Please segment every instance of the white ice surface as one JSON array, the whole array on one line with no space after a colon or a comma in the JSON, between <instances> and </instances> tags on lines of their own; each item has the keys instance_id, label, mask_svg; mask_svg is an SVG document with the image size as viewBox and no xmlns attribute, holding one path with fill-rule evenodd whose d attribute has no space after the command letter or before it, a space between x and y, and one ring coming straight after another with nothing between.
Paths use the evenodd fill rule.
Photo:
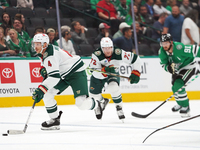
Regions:
<instances>
[{"instance_id":1,"label":"white ice surface","mask_svg":"<svg viewBox=\"0 0 200 150\"><path fill-rule=\"evenodd\" d=\"M124 103L124 110L126 118L124 124L119 120L116 113L115 106L113 103L109 103L109 104L104 112L102 120L97 120L93 111L81 111L74 105L66 105L58 106L58 109L63 111L63 114L61 118L61 129L56 131L42 131L40 128L40 124L44 121L49 119L44 106L36 106L33 112L28 125L27 132L23 134L3 136L0 135L0 150L200 150L200 117L175 125L155 133L148 138L145 143L142 143L145 138L152 132L157 129L185 119L180 117L179 113L172 113L170 108L175 105L175 101L169 101L148 117L144 119L138 118L131 116L132 111L142 114L147 114L163 102L159 102ZM23 130L27 118L30 111L30 107L13 107L11 108L0 108L0 134L6 133L8 129ZM191 116L195 116L200 114L200 100L190 100Z\"/></svg>"}]
</instances>

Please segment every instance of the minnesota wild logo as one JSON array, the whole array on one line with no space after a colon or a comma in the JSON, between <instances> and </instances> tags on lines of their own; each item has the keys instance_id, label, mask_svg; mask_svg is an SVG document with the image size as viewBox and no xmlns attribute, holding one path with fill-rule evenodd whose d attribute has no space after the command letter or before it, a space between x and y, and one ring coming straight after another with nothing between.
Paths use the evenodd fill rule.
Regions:
<instances>
[{"instance_id":1,"label":"minnesota wild logo","mask_svg":"<svg viewBox=\"0 0 200 150\"><path fill-rule=\"evenodd\" d=\"M100 56L101 55L101 51L97 51L96 50L95 55Z\"/></svg>"},{"instance_id":2,"label":"minnesota wild logo","mask_svg":"<svg viewBox=\"0 0 200 150\"><path fill-rule=\"evenodd\" d=\"M43 58L45 58L49 55L48 54L46 51L43 55Z\"/></svg>"},{"instance_id":3,"label":"minnesota wild logo","mask_svg":"<svg viewBox=\"0 0 200 150\"><path fill-rule=\"evenodd\" d=\"M115 49L115 53L118 55L122 54L121 53L121 50L119 49Z\"/></svg>"},{"instance_id":4,"label":"minnesota wild logo","mask_svg":"<svg viewBox=\"0 0 200 150\"><path fill-rule=\"evenodd\" d=\"M94 90L94 87L90 87L91 90Z\"/></svg>"}]
</instances>

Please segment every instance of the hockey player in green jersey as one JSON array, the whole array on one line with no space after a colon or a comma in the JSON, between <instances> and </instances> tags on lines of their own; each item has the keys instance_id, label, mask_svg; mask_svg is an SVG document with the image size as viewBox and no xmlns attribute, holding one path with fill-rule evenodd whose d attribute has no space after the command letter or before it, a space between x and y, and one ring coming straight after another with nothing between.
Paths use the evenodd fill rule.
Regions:
<instances>
[{"instance_id":1,"label":"hockey player in green jersey","mask_svg":"<svg viewBox=\"0 0 200 150\"><path fill-rule=\"evenodd\" d=\"M198 63L195 59L196 57L200 57L200 50L199 46L195 45L184 45L183 43L175 42L173 41L172 37L169 33L167 34L163 34L160 41L161 47L159 51L159 57L161 61L161 64L165 71L166 71L172 74L172 89L173 93L174 93L180 89L185 84L190 80L192 76L199 73L199 69L200 67ZM175 95L175 99L177 103L172 109L173 113L179 111L182 117L189 117L190 115L189 98L188 100L187 94L185 88L179 92Z\"/></svg>"},{"instance_id":2,"label":"hockey player in green jersey","mask_svg":"<svg viewBox=\"0 0 200 150\"><path fill-rule=\"evenodd\" d=\"M113 46L113 43L111 39L107 37L103 37L100 42L100 46L92 55L91 61L89 67L93 69L100 70L104 72L113 73L119 74L118 69L115 69L119 67L121 63L126 63L126 64L131 66L132 70L130 77L129 76L131 84L136 83L138 83L140 79L141 66L140 57L135 54L131 52L127 52L123 50ZM108 100L103 98L101 94L105 83L107 83L108 84L107 89L110 93L113 101L116 105L116 108L119 119L125 119L125 116L122 109L122 96L120 90L120 86L119 88L120 81L119 77L103 74L99 72L94 71L92 74L90 81L90 92L92 97L94 97L102 102L101 104L104 104L103 109L104 110L108 102Z\"/></svg>"},{"instance_id":3,"label":"hockey player in green jersey","mask_svg":"<svg viewBox=\"0 0 200 150\"><path fill-rule=\"evenodd\" d=\"M42 61L42 66L44 67L41 72L41 76L46 76L42 83L36 89L33 94L33 100L39 103L41 99L43 99L48 115L49 113L50 120L42 123L42 128L40 129L47 130L56 130L60 129L60 119L62 112L60 111L58 115L57 107L57 103L54 97L57 94L62 92L71 85L71 89L72 88L76 102L75 103L78 108L82 110L95 110L98 114L99 120L102 116L102 109L99 101L95 100L92 98L88 97L89 93L88 92L87 76L85 72L85 67L83 62L80 57L81 56L73 55L73 56L67 52L54 45L49 44L49 39L48 35L39 33L34 36L33 41L34 45L33 46L37 53L40 57ZM45 67L46 71L43 71Z\"/></svg>"}]
</instances>

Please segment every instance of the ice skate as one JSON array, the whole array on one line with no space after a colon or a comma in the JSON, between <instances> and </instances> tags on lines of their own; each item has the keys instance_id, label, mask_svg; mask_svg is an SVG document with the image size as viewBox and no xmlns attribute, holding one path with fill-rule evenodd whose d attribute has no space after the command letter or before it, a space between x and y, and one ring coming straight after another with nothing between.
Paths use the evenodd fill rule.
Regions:
<instances>
[{"instance_id":1,"label":"ice skate","mask_svg":"<svg viewBox=\"0 0 200 150\"><path fill-rule=\"evenodd\" d=\"M177 104L178 105L175 105L172 109L173 112L176 112L178 111L183 107L181 106Z\"/></svg>"},{"instance_id":2,"label":"ice skate","mask_svg":"<svg viewBox=\"0 0 200 150\"><path fill-rule=\"evenodd\" d=\"M60 110L59 115L57 118L51 119L48 121L43 122L42 125L41 129L44 130L59 130L60 128L60 118L62 114L62 110L61 112Z\"/></svg>"},{"instance_id":3,"label":"ice skate","mask_svg":"<svg viewBox=\"0 0 200 150\"><path fill-rule=\"evenodd\" d=\"M104 98L104 102L101 103L102 111L104 111L105 107L106 107L110 100L111 99Z\"/></svg>"},{"instance_id":4,"label":"ice skate","mask_svg":"<svg viewBox=\"0 0 200 150\"><path fill-rule=\"evenodd\" d=\"M182 115L180 116L184 118L185 117L190 117L190 109L188 105L187 107L183 107L181 108L179 113Z\"/></svg>"},{"instance_id":5,"label":"ice skate","mask_svg":"<svg viewBox=\"0 0 200 150\"><path fill-rule=\"evenodd\" d=\"M120 120L122 120L123 124L124 122L125 117L121 106L118 105L116 106L117 114Z\"/></svg>"},{"instance_id":6,"label":"ice skate","mask_svg":"<svg viewBox=\"0 0 200 150\"><path fill-rule=\"evenodd\" d=\"M99 101L97 101L98 105L96 109L94 109L96 116L97 119L101 119L103 114L101 105Z\"/></svg>"}]
</instances>

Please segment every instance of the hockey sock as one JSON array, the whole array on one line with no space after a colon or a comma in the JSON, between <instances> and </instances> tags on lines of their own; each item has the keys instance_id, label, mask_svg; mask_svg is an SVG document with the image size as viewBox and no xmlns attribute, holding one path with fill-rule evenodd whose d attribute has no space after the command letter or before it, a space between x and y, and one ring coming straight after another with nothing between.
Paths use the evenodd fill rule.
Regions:
<instances>
[{"instance_id":1,"label":"hockey sock","mask_svg":"<svg viewBox=\"0 0 200 150\"><path fill-rule=\"evenodd\" d=\"M50 107L46 107L46 110L50 117L51 118L57 118L58 116L57 108L57 104L54 105Z\"/></svg>"},{"instance_id":2,"label":"hockey sock","mask_svg":"<svg viewBox=\"0 0 200 150\"><path fill-rule=\"evenodd\" d=\"M175 95L176 102L180 105L180 106L185 107L189 106L189 100L187 96L187 94L185 90L185 88L183 89ZM173 86L172 85L172 89L174 93L178 91L180 88L184 86L184 83L182 79L176 79Z\"/></svg>"},{"instance_id":3,"label":"hockey sock","mask_svg":"<svg viewBox=\"0 0 200 150\"><path fill-rule=\"evenodd\" d=\"M180 92L175 96L176 103L177 102L180 106L185 107L189 106L189 100L187 96L187 93L184 91Z\"/></svg>"}]
</instances>

